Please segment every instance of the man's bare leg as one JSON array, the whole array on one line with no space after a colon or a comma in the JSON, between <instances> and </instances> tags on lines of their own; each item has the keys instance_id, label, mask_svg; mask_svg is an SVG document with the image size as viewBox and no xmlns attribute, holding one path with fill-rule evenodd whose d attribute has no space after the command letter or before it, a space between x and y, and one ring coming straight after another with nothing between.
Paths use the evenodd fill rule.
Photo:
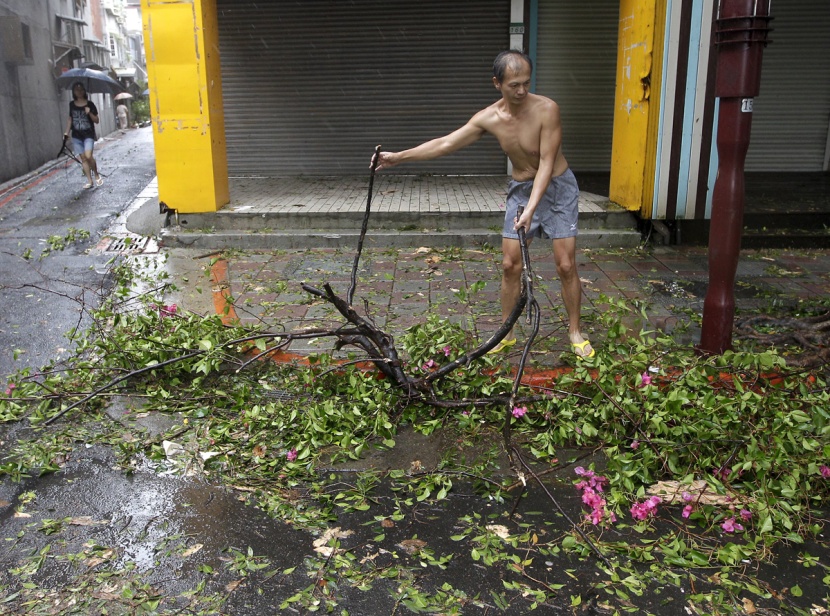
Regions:
<instances>
[{"instance_id":1,"label":"man's bare leg","mask_svg":"<svg viewBox=\"0 0 830 616\"><path fill-rule=\"evenodd\" d=\"M503 324L508 319L521 295L521 276L523 267L519 240L503 238L502 247L503 256L502 269L502 280L500 294ZM514 339L515 335L511 329L504 340Z\"/></svg>"},{"instance_id":2,"label":"man's bare leg","mask_svg":"<svg viewBox=\"0 0 830 616\"><path fill-rule=\"evenodd\" d=\"M562 296L569 323L569 338L572 345L580 345L586 341L580 330L581 302L582 290L576 263L576 238L553 239L553 252L558 274L561 282ZM590 355L592 348L589 343L578 350L574 349L576 353L582 356Z\"/></svg>"}]
</instances>

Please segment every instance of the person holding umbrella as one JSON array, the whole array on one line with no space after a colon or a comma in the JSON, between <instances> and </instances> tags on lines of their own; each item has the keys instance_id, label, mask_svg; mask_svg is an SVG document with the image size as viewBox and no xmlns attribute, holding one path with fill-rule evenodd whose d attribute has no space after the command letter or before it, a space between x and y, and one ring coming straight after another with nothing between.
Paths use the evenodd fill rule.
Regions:
<instances>
[{"instance_id":1,"label":"person holding umbrella","mask_svg":"<svg viewBox=\"0 0 830 616\"><path fill-rule=\"evenodd\" d=\"M128 115L128 109L123 101L119 101L119 103L116 108L117 115L119 124L119 128L122 132L126 130L129 126Z\"/></svg>"},{"instance_id":2,"label":"person holding umbrella","mask_svg":"<svg viewBox=\"0 0 830 616\"><path fill-rule=\"evenodd\" d=\"M66 129L64 133L64 138L71 137L75 154L80 157L87 182L83 188L89 189L96 185L100 187L103 183L103 179L98 171L97 163L93 155L94 144L96 139L94 124L99 123L99 117L97 108L93 102L88 99L86 89L82 83L77 82L72 85L73 100L69 104L69 117ZM97 177L93 184L93 173Z\"/></svg>"},{"instance_id":3,"label":"person holding umbrella","mask_svg":"<svg viewBox=\"0 0 830 616\"><path fill-rule=\"evenodd\" d=\"M114 99L118 104L116 108L116 112L120 129L122 132L128 128L129 128L129 109L127 106L126 101L134 97L128 93L125 92L115 95Z\"/></svg>"}]
</instances>

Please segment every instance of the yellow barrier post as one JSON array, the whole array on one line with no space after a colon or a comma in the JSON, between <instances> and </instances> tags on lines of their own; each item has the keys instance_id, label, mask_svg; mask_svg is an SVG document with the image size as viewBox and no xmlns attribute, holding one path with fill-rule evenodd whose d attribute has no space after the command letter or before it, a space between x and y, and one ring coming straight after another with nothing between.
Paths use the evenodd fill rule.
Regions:
<instances>
[{"instance_id":1,"label":"yellow barrier post","mask_svg":"<svg viewBox=\"0 0 830 616\"><path fill-rule=\"evenodd\" d=\"M150 104L160 199L170 208L182 213L213 213L229 202L228 176L218 39L218 28L215 0L141 0L142 16L150 94Z\"/></svg>"},{"instance_id":2,"label":"yellow barrier post","mask_svg":"<svg viewBox=\"0 0 830 616\"><path fill-rule=\"evenodd\" d=\"M663 22L665 18L665 3L658 0L621 0L618 43L617 78L615 102L610 189L609 199L630 210L637 211L646 219L651 215L656 159L657 126L659 119L659 98L652 100L652 92L658 97L661 75Z\"/></svg>"}]
</instances>

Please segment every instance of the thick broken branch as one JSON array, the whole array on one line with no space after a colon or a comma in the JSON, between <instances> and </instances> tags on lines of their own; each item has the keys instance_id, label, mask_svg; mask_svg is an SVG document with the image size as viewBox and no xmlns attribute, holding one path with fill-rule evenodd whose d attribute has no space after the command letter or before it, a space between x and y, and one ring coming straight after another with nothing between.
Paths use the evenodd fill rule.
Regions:
<instances>
[{"instance_id":1,"label":"thick broken branch","mask_svg":"<svg viewBox=\"0 0 830 616\"><path fill-rule=\"evenodd\" d=\"M334 306L345 319L357 327L358 335L341 337L342 344L351 344L362 349L375 359L384 358L383 363L376 363L383 372L404 390L409 391L414 387L418 388L416 383L404 372L392 336L380 330L367 320L358 315L351 305L335 294L330 285L326 283L323 291L304 283L301 288L314 295L323 298Z\"/></svg>"}]
</instances>

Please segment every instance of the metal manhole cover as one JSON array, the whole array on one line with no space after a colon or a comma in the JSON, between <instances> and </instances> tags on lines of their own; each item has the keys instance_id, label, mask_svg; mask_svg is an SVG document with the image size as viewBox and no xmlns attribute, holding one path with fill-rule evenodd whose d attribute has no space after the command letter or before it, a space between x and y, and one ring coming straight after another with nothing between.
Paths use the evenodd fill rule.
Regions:
<instances>
[{"instance_id":1,"label":"metal manhole cover","mask_svg":"<svg viewBox=\"0 0 830 616\"><path fill-rule=\"evenodd\" d=\"M129 253L133 254L143 252L146 248L150 237L123 237L114 239L104 251L108 252Z\"/></svg>"}]
</instances>

